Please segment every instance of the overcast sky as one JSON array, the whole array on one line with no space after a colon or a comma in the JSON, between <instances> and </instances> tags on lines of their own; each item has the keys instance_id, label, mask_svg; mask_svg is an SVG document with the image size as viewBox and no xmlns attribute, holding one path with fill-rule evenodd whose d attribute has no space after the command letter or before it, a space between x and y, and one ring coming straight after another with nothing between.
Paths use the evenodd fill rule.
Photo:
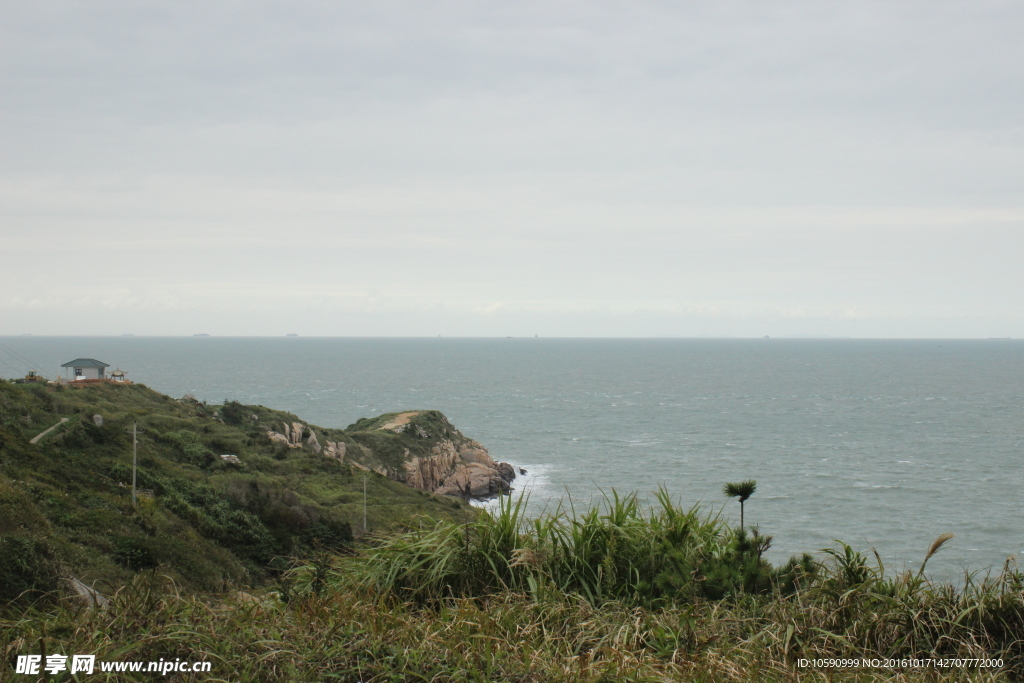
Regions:
<instances>
[{"instance_id":1,"label":"overcast sky","mask_svg":"<svg viewBox=\"0 0 1024 683\"><path fill-rule=\"evenodd\" d=\"M398 335L1024 337L1024 3L979 1L725 2L569 1L443 2L2 1L0 15L0 334Z\"/></svg>"}]
</instances>

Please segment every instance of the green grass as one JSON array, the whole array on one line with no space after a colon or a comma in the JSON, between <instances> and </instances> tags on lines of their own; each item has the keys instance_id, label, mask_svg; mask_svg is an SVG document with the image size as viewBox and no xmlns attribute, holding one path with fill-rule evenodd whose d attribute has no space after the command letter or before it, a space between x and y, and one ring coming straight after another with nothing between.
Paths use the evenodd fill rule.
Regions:
<instances>
[{"instance_id":1,"label":"green grass","mask_svg":"<svg viewBox=\"0 0 1024 683\"><path fill-rule=\"evenodd\" d=\"M465 521L475 514L464 503L434 496L304 449L288 449L267 439L266 430L282 431L282 424L301 421L290 413L230 402L217 406L170 398L142 386L102 384L75 387L0 382L0 601L26 599L58 588L62 576L72 575L87 583L101 581L114 588L129 583L137 572L158 568L186 591L221 591L233 587L258 585L274 578L289 557L306 555L319 548L342 549L363 529L363 482L366 478L368 529L377 532L403 528L419 516ZM350 455L372 469L390 456L356 446L356 434L309 425L321 442L347 440ZM154 494L140 499L137 509L131 508L131 426L137 423L141 432L138 453L138 488ZM392 449L406 436L385 431L372 437ZM63 417L71 420L34 445L28 441ZM219 456L226 453L239 456L241 465L224 463ZM102 416L102 425L94 424L93 415Z\"/></svg>"},{"instance_id":2,"label":"green grass","mask_svg":"<svg viewBox=\"0 0 1024 683\"><path fill-rule=\"evenodd\" d=\"M93 652L102 660L204 660L213 662L213 681L280 681L581 682L654 681L1016 681L1023 675L1024 576L1011 565L995 576L969 577L962 587L930 582L924 572L892 576L842 543L804 569L800 581L788 582L784 571L765 565L768 585L736 583L728 594L710 598L705 590L684 584L652 597L636 590L639 580L623 572L600 588L587 586L607 563L616 529L628 537L633 551L683 528L694 529L677 543L704 557L680 582L700 584L722 562L744 566L744 559L724 553L740 533L695 509L678 509L663 496L659 509L643 512L629 495L583 513L525 520L515 503L465 524L444 524L383 538L354 555L319 554L282 575L275 593L190 597L153 571L118 592L107 611L50 602L8 615L0 623L0 652ZM1002 659L1000 668L907 666L899 659L958 658ZM818 668L800 665L800 659L896 659L896 667ZM578 560L538 554L564 541L583 554ZM650 558L639 557L620 566L642 567Z\"/></svg>"},{"instance_id":3,"label":"green grass","mask_svg":"<svg viewBox=\"0 0 1024 683\"><path fill-rule=\"evenodd\" d=\"M17 654L90 653L102 660L209 660L215 681L430 681L583 682L644 681L1012 681L1024 679L1024 575L1011 563L995 574L966 576L961 585L931 582L924 569L946 538L921 551L926 561L919 572L895 574L844 544L776 567L762 557L772 539L755 531L731 528L715 515L677 504L662 490L649 510L633 495L616 495L588 510L561 509L533 520L524 516L524 500L504 499L495 514L474 514L459 500L443 499L301 450L281 448L266 439L265 430L297 417L258 406L209 406L170 399L138 385L67 388L0 383L0 644L6 677ZM426 412L400 433L379 430L390 416L361 421L344 431L314 427L321 441L344 439L371 466L384 465L396 449L426 449L439 438L464 439L439 413ZM133 511L129 502L130 440L125 430L136 420L145 430L139 454L139 487L155 491ZM958 658L1002 659L1002 668L916 668L898 665L901 659ZM799 666L800 659L896 659L898 668L817 669ZM66 597L69 574L93 584L113 601L104 611ZM352 540L361 529L363 476L367 483L370 535ZM34 447L27 440L64 416L72 420ZM216 456L226 451L240 456L242 466L227 466ZM119 674L110 680L152 680L152 674ZM365 454L358 446L389 444Z\"/></svg>"},{"instance_id":4,"label":"green grass","mask_svg":"<svg viewBox=\"0 0 1024 683\"><path fill-rule=\"evenodd\" d=\"M633 494L621 498L616 492L602 505L574 517L562 510L530 521L523 517L525 500L502 499L498 512L463 525L442 521L429 528L391 535L367 552L369 561L352 568L374 592L389 592L418 603L449 597L466 597L496 590L528 591L536 595L552 590L562 594L576 593L595 606L610 600L625 600L650 607L682 599L721 598L746 593L765 593L775 588L792 592L814 569L809 555L776 569L761 557L772 541L756 532L731 531L720 518L703 514L698 508L681 509L673 503L665 489L656 494L657 507L645 511Z\"/></svg>"}]
</instances>

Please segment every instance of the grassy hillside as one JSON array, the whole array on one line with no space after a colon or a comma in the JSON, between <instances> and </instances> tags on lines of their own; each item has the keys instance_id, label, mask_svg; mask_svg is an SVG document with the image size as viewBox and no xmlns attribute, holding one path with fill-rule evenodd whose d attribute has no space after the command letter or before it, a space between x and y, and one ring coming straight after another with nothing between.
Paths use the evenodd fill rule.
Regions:
<instances>
[{"instance_id":1,"label":"grassy hillside","mask_svg":"<svg viewBox=\"0 0 1024 683\"><path fill-rule=\"evenodd\" d=\"M398 467L405 454L424 454L440 439L464 439L439 412L393 414L359 421L344 431L310 426L320 443L343 441L361 468L271 439L266 432L299 421L296 416L262 407L175 400L138 386L0 385L0 652L7 653L1 672L27 653L94 653L99 662L178 660L211 662L213 679L240 681L370 681L614 683L621 681L1024 681L1024 575L1011 560L998 573L967 575L961 585L931 582L925 565L951 537L944 533L926 550L920 571L895 573L844 544L776 567L763 558L772 537L729 526L715 515L679 506L662 490L653 509L640 506L635 495L616 495L590 510L558 510L535 519L524 518L522 504L504 498L496 514L474 514L462 501L436 498L362 469ZM110 583L108 609L88 609L75 600L30 600L70 576ZM130 503L130 438L125 430L135 421L145 430L139 452L139 486L152 491L134 511ZM363 476L369 481L369 525L382 534L365 543L349 543L361 526ZM225 589L272 579L277 590L225 593ZM152 680L152 673L118 674L117 680ZM34 446L29 438L56 424L57 428ZM189 674L170 674L168 681L197 680ZM240 465L219 458L225 452L239 457Z\"/></svg>"},{"instance_id":2,"label":"grassy hillside","mask_svg":"<svg viewBox=\"0 0 1024 683\"><path fill-rule=\"evenodd\" d=\"M429 450L431 440L451 426L441 414L427 410L419 421L429 429L399 434L374 429L376 422L356 425L351 431L304 425L325 441L345 442L349 448L346 463L269 440L267 432L302 420L290 413L234 403L216 406L168 397L140 385L97 384L77 387L0 382L0 601L11 600L26 590L45 591L59 587L62 576L73 575L88 584L98 581L121 586L141 570L157 568L187 590L212 591L263 582L287 564L286 558L307 555L319 548L337 550L346 547L363 530L363 487L366 480L368 528L379 533L413 525L418 515L464 522L475 514L465 503L415 490L350 464L353 460L367 467L395 467L406 449ZM131 503L132 424L139 427L137 486L143 492L134 510ZM29 440L55 424L56 428L32 445ZM221 454L236 455L240 463L225 462Z\"/></svg>"}]
</instances>

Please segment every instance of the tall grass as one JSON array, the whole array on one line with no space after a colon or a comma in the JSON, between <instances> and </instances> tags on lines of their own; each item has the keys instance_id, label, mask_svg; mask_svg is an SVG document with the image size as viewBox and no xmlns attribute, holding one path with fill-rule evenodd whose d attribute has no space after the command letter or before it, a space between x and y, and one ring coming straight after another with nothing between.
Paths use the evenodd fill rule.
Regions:
<instances>
[{"instance_id":1,"label":"tall grass","mask_svg":"<svg viewBox=\"0 0 1024 683\"><path fill-rule=\"evenodd\" d=\"M576 515L559 511L536 520L523 517L524 501L505 500L497 511L467 524L440 524L383 539L354 556L339 557L324 553L288 572L279 593L201 597L179 595L174 586L152 572L116 593L106 611L42 601L36 607L0 613L0 649L7 661L1 680L19 653L90 653L107 660L205 659L214 663L212 681L363 681L612 683L618 681L1015 681L1024 678L1024 575L1010 562L998 574L968 575L960 586L930 581L924 571L893 574L842 542L814 562L806 557L776 568L761 557L771 539L731 530L716 516L674 506L661 491L654 510L645 510L634 496L611 496L603 505ZM818 668L800 665L801 659L895 659L895 667ZM997 669L965 665L942 668L914 666L903 659L954 658L1003 660ZM926 562L945 542L941 536L926 552ZM121 675L116 680L152 680L152 675Z\"/></svg>"},{"instance_id":2,"label":"tall grass","mask_svg":"<svg viewBox=\"0 0 1024 683\"><path fill-rule=\"evenodd\" d=\"M661 625L645 642L661 652L673 642L687 650L709 643L731 643L777 666L791 666L801 658L999 658L1016 678L1024 674L1024 575L1010 562L996 575L967 575L961 587L929 581L924 565L952 536L943 534L928 550L919 572L888 575L877 554L875 563L842 542L817 561L806 555L775 568L762 557L772 538L729 528L716 516L676 506L662 489L653 508L646 511L634 495L606 497L604 503L573 517L562 510L530 521L523 517L524 500L504 500L496 511L467 525L445 523L381 540L358 558L342 563L333 575L335 586L428 607L447 604L451 600L517 594L537 605L585 604L596 610L644 609L660 618L671 613L670 626Z\"/></svg>"},{"instance_id":3,"label":"tall grass","mask_svg":"<svg viewBox=\"0 0 1024 683\"><path fill-rule=\"evenodd\" d=\"M869 622L839 631L843 605L817 589L785 599L771 595L645 608L614 600L596 606L579 596L548 593L538 599L522 592L500 591L474 598L449 598L424 606L372 594L351 584L298 592L286 603L269 594L255 598L241 594L213 599L178 595L173 585L152 574L117 592L108 610L52 605L0 618L0 651L5 654L0 680L7 680L16 654L96 654L102 661L210 660L214 668L205 681L264 682L333 681L376 683L405 681L458 682L611 683L621 681L1020 681L1019 659L1000 670L958 667L942 670L908 667L896 668L819 669L799 666L799 658L881 657L899 630L900 602L875 616L863 605L859 615ZM964 655L1003 656L983 634L996 610L1020 608L1020 597L997 579L978 581L967 595L954 596L921 590L911 616L921 629L949 627L948 618L966 606L985 604L963 620L961 632L947 631L947 647ZM152 674L92 675L88 681L153 681ZM829 561L823 570L826 582L841 577L843 568ZM166 681L195 680L186 675L171 674ZM877 636L877 641L858 642L857 634Z\"/></svg>"},{"instance_id":4,"label":"tall grass","mask_svg":"<svg viewBox=\"0 0 1024 683\"><path fill-rule=\"evenodd\" d=\"M610 600L624 600L648 606L685 599L718 598L745 593L764 593L776 588L791 592L803 576L815 571L809 556L777 570L762 558L772 539L729 529L718 516L703 513L697 508L678 508L663 489L656 493L656 506L646 511L634 494L623 496L614 491L603 503L575 516L560 508L553 513L529 520L524 517L525 499L502 498L496 511L463 525L441 522L430 528L387 537L365 554L365 561L354 562L349 568L373 593L388 593L417 602L453 597L473 596L496 590L528 591L535 596L550 589L562 594L577 594L595 606Z\"/></svg>"}]
</instances>

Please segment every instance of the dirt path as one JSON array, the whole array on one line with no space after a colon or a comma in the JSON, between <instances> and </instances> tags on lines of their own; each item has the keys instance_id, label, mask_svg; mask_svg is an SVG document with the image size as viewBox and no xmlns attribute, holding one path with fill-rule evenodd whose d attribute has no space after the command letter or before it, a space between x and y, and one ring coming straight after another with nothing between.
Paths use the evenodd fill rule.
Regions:
<instances>
[{"instance_id":1,"label":"dirt path","mask_svg":"<svg viewBox=\"0 0 1024 683\"><path fill-rule=\"evenodd\" d=\"M30 438L29 444L36 444L41 438L57 428L63 424L69 421L70 418L62 417L58 423L45 430L31 439Z\"/></svg>"},{"instance_id":2,"label":"dirt path","mask_svg":"<svg viewBox=\"0 0 1024 683\"><path fill-rule=\"evenodd\" d=\"M409 423L411 418L420 414L419 411L411 411L409 412L401 413L378 429L383 430L390 430Z\"/></svg>"}]
</instances>

